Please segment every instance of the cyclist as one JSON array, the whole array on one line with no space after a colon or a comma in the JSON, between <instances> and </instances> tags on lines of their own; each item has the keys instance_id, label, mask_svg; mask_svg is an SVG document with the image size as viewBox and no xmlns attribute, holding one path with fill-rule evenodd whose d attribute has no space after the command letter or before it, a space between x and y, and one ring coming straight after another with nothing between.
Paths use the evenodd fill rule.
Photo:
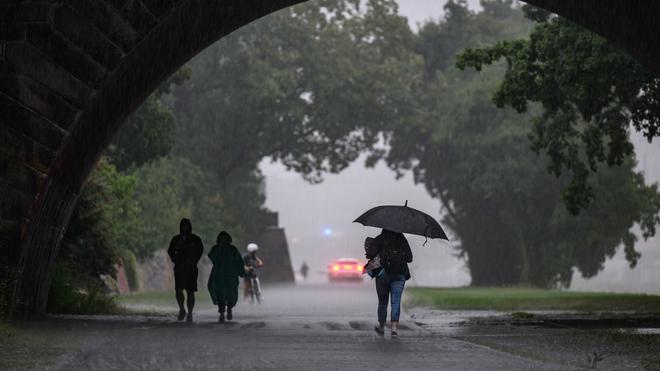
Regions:
<instances>
[{"instance_id":1,"label":"cyclist","mask_svg":"<svg viewBox=\"0 0 660 371\"><path fill-rule=\"evenodd\" d=\"M254 243L249 243L247 246L247 253L243 257L245 265L244 290L244 299L249 298L253 300L254 294L259 295L260 287L253 287L253 280L257 286L259 285L258 278L258 268L263 267L263 262L257 255L258 245Z\"/></svg>"}]
</instances>

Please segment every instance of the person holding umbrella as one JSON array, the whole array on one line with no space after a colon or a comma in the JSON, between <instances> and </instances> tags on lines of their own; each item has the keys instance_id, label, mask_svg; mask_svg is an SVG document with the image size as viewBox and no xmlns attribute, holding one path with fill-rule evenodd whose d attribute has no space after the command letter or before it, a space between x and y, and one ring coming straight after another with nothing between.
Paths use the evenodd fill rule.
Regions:
<instances>
[{"instance_id":1,"label":"person holding umbrella","mask_svg":"<svg viewBox=\"0 0 660 371\"><path fill-rule=\"evenodd\" d=\"M372 241L365 241L366 257L370 260L365 267L372 277L376 276L376 289L378 297L378 324L374 330L380 335L384 335L384 327L387 315L388 298L391 297L391 333L393 338L397 338L400 313L401 298L406 281L411 277L408 263L412 262L412 253L409 245L403 233L415 234L429 238L438 238L448 240L447 236L440 225L433 217L418 210L408 207L406 202L404 206L387 205L375 207L364 213L353 221L368 226L382 228L382 233Z\"/></svg>"},{"instance_id":2,"label":"person holding umbrella","mask_svg":"<svg viewBox=\"0 0 660 371\"><path fill-rule=\"evenodd\" d=\"M388 301L391 296L391 335L394 339L398 337L398 326L400 315L400 309L401 299L406 281L411 277L408 263L412 262L413 256L409 245L403 234L384 229L382 233L376 237L367 251L366 255L368 259L374 259L379 256L384 271L376 276L376 288L378 299L378 324L374 330L380 335L384 335L384 330L387 314Z\"/></svg>"}]
</instances>

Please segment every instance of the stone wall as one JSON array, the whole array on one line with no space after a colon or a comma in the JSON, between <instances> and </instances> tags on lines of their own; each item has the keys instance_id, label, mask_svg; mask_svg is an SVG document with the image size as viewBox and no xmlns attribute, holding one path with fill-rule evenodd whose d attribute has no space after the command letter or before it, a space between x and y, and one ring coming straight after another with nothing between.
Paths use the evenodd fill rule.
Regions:
<instances>
[{"instance_id":1,"label":"stone wall","mask_svg":"<svg viewBox=\"0 0 660 371\"><path fill-rule=\"evenodd\" d=\"M292 267L286 235L284 229L278 226L278 213L271 213L270 220L270 225L253 241L259 245L259 249L258 254L264 262L264 267L262 267L259 273L262 284L277 283L294 283L294 275Z\"/></svg>"},{"instance_id":2,"label":"stone wall","mask_svg":"<svg viewBox=\"0 0 660 371\"><path fill-rule=\"evenodd\" d=\"M174 282L173 265L171 262L166 250L158 250L152 257L138 264L139 291L148 292L174 291ZM205 290L210 272L211 268L210 263L206 257L207 250L198 265L199 272L198 279L198 290Z\"/></svg>"}]
</instances>

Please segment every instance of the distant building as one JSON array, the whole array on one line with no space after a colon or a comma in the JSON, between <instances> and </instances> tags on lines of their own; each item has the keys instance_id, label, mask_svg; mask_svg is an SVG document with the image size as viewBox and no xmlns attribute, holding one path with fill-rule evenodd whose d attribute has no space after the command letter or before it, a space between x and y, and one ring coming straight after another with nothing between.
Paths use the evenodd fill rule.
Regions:
<instances>
[{"instance_id":1,"label":"distant building","mask_svg":"<svg viewBox=\"0 0 660 371\"><path fill-rule=\"evenodd\" d=\"M294 283L294 275L291 262L288 245L284 229L279 227L278 213L274 212L270 212L268 216L268 222L267 226L254 241L259 247L258 254L264 262L264 266L259 271L260 280L265 284L274 283Z\"/></svg>"}]
</instances>

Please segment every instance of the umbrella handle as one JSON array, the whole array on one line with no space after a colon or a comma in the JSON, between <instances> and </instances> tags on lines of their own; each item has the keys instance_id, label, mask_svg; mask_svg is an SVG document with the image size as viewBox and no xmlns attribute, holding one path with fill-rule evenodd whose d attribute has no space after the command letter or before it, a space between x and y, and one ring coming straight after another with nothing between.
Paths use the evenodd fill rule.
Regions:
<instances>
[{"instance_id":1,"label":"umbrella handle","mask_svg":"<svg viewBox=\"0 0 660 371\"><path fill-rule=\"evenodd\" d=\"M422 246L425 246L428 240L427 233L426 233L428 229L428 223L425 227L424 233L425 241ZM406 202L407 204L407 201Z\"/></svg>"}]
</instances>

